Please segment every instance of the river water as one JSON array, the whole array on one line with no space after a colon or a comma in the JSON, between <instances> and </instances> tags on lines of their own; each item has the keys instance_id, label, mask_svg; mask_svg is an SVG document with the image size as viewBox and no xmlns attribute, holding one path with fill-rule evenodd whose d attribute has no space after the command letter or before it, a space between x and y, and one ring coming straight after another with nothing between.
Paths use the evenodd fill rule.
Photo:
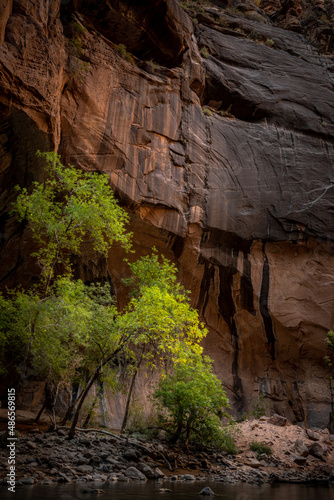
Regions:
<instances>
[{"instance_id":1,"label":"river water","mask_svg":"<svg viewBox=\"0 0 334 500\"><path fill-rule=\"evenodd\" d=\"M248 484L226 485L218 482L202 481L193 482L165 482L159 485L155 482L141 483L110 483L106 484L96 483L81 483L66 485L58 485L44 486L40 485L32 486L17 487L15 494L8 491L6 487L0 487L0 496L1 500L13 499L18 500L89 500L93 499L110 500L196 500L208 498L210 496L200 496L199 492L207 485L218 495L211 498L230 500L334 500L334 485L325 486L311 485L279 484L267 484L259 485ZM100 495L82 492L88 488L104 489L104 493ZM167 488L173 491L169 493L160 493L158 488Z\"/></svg>"}]
</instances>

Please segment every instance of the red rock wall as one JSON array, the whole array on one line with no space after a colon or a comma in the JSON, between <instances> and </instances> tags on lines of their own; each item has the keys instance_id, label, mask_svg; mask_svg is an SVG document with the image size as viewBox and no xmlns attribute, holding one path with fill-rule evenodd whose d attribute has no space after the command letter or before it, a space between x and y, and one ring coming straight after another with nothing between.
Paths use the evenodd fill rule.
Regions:
<instances>
[{"instance_id":1,"label":"red rock wall","mask_svg":"<svg viewBox=\"0 0 334 500\"><path fill-rule=\"evenodd\" d=\"M15 183L29 184L43 175L41 163L35 157L35 150L56 148L66 161L88 170L98 170L108 173L118 198L130 211L136 258L148 252L153 245L179 265L181 282L192 291L192 300L211 330L204 346L215 361L215 368L228 390L235 412L242 415L261 391L271 400L271 408L297 422L306 419L314 425L328 424L329 400L324 363L326 333L333 324L334 273L333 180L333 80L330 58L322 55L302 35L276 27L281 23L266 17L264 22L210 6L195 25L173 0L155 0L148 10L145 2L124 1L104 2L57 1L14 0L4 4L0 27L0 94L1 228L1 287L33 282L39 273L30 256L32 246L28 230L7 216ZM127 272L120 250L112 248L108 262L98 258L87 246L82 260L78 262L78 273L84 280L111 275L120 306L126 299L121 280ZM79 54L70 47L77 33L71 24L72 16L86 29L80 31ZM114 46L123 42L135 56L135 65L121 57ZM199 49L205 47L209 57L201 57ZM206 116L201 109L203 105L211 110Z\"/></svg>"}]
</instances>

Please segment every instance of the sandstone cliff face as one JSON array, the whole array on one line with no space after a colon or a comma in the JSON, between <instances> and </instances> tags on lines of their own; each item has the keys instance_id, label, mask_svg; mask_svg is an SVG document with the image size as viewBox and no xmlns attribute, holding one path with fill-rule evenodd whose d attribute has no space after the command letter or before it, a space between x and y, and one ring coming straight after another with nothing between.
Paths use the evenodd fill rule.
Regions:
<instances>
[{"instance_id":1,"label":"sandstone cliff face","mask_svg":"<svg viewBox=\"0 0 334 500\"><path fill-rule=\"evenodd\" d=\"M31 243L27 229L18 225L7 215L14 183L29 183L43 174L34 151L56 148L66 161L88 170L107 171L119 200L130 210L136 256L147 253L153 245L178 264L181 282L192 291L192 300L211 330L204 347L215 361L215 369L227 388L235 412L240 415L262 391L271 401L271 408L293 420L322 426L328 424L329 398L324 368L325 335L334 322L333 113L334 104L331 11L325 8L327 34L317 22L302 25L303 9L292 5L287 15L280 3L265 3L262 10L250 3L229 5L217 2L183 11L174 0L137 1L53 0L46 6L42 0L7 0L0 7L0 82L1 234L1 286L32 282L37 274L30 259ZM120 249L112 248L108 262L99 261L89 249L78 266L83 279L110 274L121 306L125 299L121 278L127 273ZM134 55L136 65L120 55L120 42Z\"/></svg>"}]
</instances>

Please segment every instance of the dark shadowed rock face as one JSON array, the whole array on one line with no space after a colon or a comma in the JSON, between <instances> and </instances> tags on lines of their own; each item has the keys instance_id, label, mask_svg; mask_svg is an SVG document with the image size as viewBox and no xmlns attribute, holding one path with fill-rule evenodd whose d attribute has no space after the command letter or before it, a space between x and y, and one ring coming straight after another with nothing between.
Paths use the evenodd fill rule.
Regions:
<instances>
[{"instance_id":1,"label":"dark shadowed rock face","mask_svg":"<svg viewBox=\"0 0 334 500\"><path fill-rule=\"evenodd\" d=\"M315 37L310 25L298 29L296 20L282 13L282 5L266 3L264 11L247 2L235 10L222 10L218 1L207 7L187 12L198 19L197 24L172 0L140 1L50 1L47 8L42 0L6 1L0 23L0 76L2 90L0 98L1 220L1 286L32 283L38 273L29 256L32 250L28 231L7 216L15 183L28 184L42 176L42 170L34 155L36 150L57 148L65 160L86 169L108 172L117 195L130 212L136 257L148 252L153 245L178 264L183 285L192 290L193 305L198 307L210 331L204 347L215 360L215 369L227 388L235 411L241 414L262 391L270 398L272 410L294 421L307 420L315 425L328 424L329 400L323 358L326 352L324 338L334 321L333 115L333 55L319 53L310 39L323 51L331 51L332 21L327 22L328 38ZM87 245L77 271L84 280L110 274L121 306L126 298L121 280L127 272L119 249L113 248L107 263L98 259ZM136 65L123 58L114 47L122 42L134 54ZM79 52L72 49L75 36L80 40Z\"/></svg>"}]
</instances>

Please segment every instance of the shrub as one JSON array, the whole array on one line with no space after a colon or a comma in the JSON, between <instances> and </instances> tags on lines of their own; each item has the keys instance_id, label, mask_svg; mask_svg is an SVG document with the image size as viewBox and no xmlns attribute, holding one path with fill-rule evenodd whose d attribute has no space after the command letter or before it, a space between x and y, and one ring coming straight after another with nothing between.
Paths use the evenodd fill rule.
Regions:
<instances>
[{"instance_id":1,"label":"shrub","mask_svg":"<svg viewBox=\"0 0 334 500\"><path fill-rule=\"evenodd\" d=\"M220 16L218 21L220 26L227 28L229 27L229 22L226 17L222 17Z\"/></svg>"},{"instance_id":2,"label":"shrub","mask_svg":"<svg viewBox=\"0 0 334 500\"><path fill-rule=\"evenodd\" d=\"M152 59L145 61L147 66L147 69L153 73L158 69L158 64Z\"/></svg>"},{"instance_id":3,"label":"shrub","mask_svg":"<svg viewBox=\"0 0 334 500\"><path fill-rule=\"evenodd\" d=\"M205 107L203 107L202 110L204 115L211 117L212 116L212 112L209 108Z\"/></svg>"},{"instance_id":4,"label":"shrub","mask_svg":"<svg viewBox=\"0 0 334 500\"><path fill-rule=\"evenodd\" d=\"M209 54L206 47L202 47L200 51L200 55L201 54L203 58L208 58Z\"/></svg>"},{"instance_id":5,"label":"shrub","mask_svg":"<svg viewBox=\"0 0 334 500\"><path fill-rule=\"evenodd\" d=\"M181 441L187 443L191 441L206 446L213 446L218 448L231 447L231 439L221 427L221 417L226 414L223 409L229 406L228 400L219 380L212 372L212 362L208 356L203 357L199 354L188 354L186 358L176 362L173 372L160 380L159 385L153 395L153 399L160 412L161 420L164 427L170 435L173 442Z\"/></svg>"},{"instance_id":6,"label":"shrub","mask_svg":"<svg viewBox=\"0 0 334 500\"><path fill-rule=\"evenodd\" d=\"M221 449L229 454L234 455L238 453L238 450L235 443L235 436L237 429L232 426L228 426L230 427L225 427L222 431Z\"/></svg>"},{"instance_id":7,"label":"shrub","mask_svg":"<svg viewBox=\"0 0 334 500\"><path fill-rule=\"evenodd\" d=\"M265 454L269 456L272 455L272 450L270 446L256 441L252 441L250 445L250 450L256 452L258 457L263 454Z\"/></svg>"},{"instance_id":8,"label":"shrub","mask_svg":"<svg viewBox=\"0 0 334 500\"><path fill-rule=\"evenodd\" d=\"M116 52L124 59L128 61L132 64L135 65L135 61L133 56L128 52L125 45L123 44L119 44L115 46L115 48Z\"/></svg>"},{"instance_id":9,"label":"shrub","mask_svg":"<svg viewBox=\"0 0 334 500\"><path fill-rule=\"evenodd\" d=\"M269 403L265 400L265 395L261 393L257 399L253 401L252 405L252 409L251 416L253 416L258 419L259 418L266 415L266 413L269 407Z\"/></svg>"},{"instance_id":10,"label":"shrub","mask_svg":"<svg viewBox=\"0 0 334 500\"><path fill-rule=\"evenodd\" d=\"M262 41L263 37L262 34L259 33L255 31L251 31L249 34L249 38L253 40L254 41Z\"/></svg>"},{"instance_id":11,"label":"shrub","mask_svg":"<svg viewBox=\"0 0 334 500\"><path fill-rule=\"evenodd\" d=\"M87 29L81 24L75 21L72 21L70 24L71 27L73 31L76 35L81 35L87 32Z\"/></svg>"},{"instance_id":12,"label":"shrub","mask_svg":"<svg viewBox=\"0 0 334 500\"><path fill-rule=\"evenodd\" d=\"M265 45L269 47L273 47L274 45L274 41L272 39L268 38L267 38L265 42Z\"/></svg>"},{"instance_id":13,"label":"shrub","mask_svg":"<svg viewBox=\"0 0 334 500\"><path fill-rule=\"evenodd\" d=\"M232 103L226 110L223 110L219 111L219 114L222 116L230 118L235 118L235 116L230 112L232 107Z\"/></svg>"}]
</instances>

